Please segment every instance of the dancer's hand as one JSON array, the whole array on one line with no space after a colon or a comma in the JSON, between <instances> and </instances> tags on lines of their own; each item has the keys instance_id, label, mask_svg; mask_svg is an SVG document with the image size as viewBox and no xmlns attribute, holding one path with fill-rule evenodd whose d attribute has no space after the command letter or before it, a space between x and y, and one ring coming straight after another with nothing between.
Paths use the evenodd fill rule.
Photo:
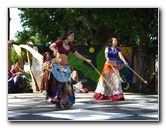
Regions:
<instances>
[{"instance_id":1,"label":"dancer's hand","mask_svg":"<svg viewBox=\"0 0 166 128\"><path fill-rule=\"evenodd\" d=\"M86 62L90 64L91 62L91 60L89 59L85 59Z\"/></svg>"},{"instance_id":2,"label":"dancer's hand","mask_svg":"<svg viewBox=\"0 0 166 128\"><path fill-rule=\"evenodd\" d=\"M124 62L124 64L127 68L128 67L128 63L126 62Z\"/></svg>"}]
</instances>

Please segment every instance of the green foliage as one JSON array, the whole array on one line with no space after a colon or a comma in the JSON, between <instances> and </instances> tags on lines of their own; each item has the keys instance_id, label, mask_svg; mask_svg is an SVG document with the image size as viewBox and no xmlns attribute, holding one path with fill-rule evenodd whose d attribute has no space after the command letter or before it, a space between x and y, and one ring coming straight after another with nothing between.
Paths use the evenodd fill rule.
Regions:
<instances>
[{"instance_id":1,"label":"green foliage","mask_svg":"<svg viewBox=\"0 0 166 128\"><path fill-rule=\"evenodd\" d=\"M23 27L23 31L17 33L16 38L17 38L16 42L25 44L32 41L34 45L44 45L49 42L53 42L58 39L62 37L64 29L70 29L74 31L75 35L75 40L72 44L79 45L102 45L109 39L112 37L116 37L118 40L118 45L125 46L138 47L139 49L138 57L142 64L138 70L141 71L140 74L141 76L145 76L145 72L140 69L146 65L146 56L149 54L147 50L149 46L151 47L155 47L155 54L158 54L158 32L159 8L19 8L20 12L21 23ZM77 67L79 66L83 66L82 62L78 64L79 60L74 59L70 60L77 64L73 65ZM87 69L88 73L86 71L86 75L91 74L91 69ZM99 69L101 72L100 62L96 62Z\"/></svg>"},{"instance_id":2,"label":"green foliage","mask_svg":"<svg viewBox=\"0 0 166 128\"><path fill-rule=\"evenodd\" d=\"M29 72L26 72L25 75L27 79L31 81L32 80L31 76Z\"/></svg>"},{"instance_id":3,"label":"green foliage","mask_svg":"<svg viewBox=\"0 0 166 128\"><path fill-rule=\"evenodd\" d=\"M117 38L121 46L137 46L141 44L137 40L142 38L141 35L146 33L147 43L150 45L157 45L156 41L158 40L158 8L18 8L22 12L18 15L20 15L22 25L24 29L23 31L17 33L16 37L18 42L26 44L28 42L32 42L35 44L45 44L49 42L53 42L57 39L62 37L64 29L72 29L75 33L75 41L72 43L83 45L100 45L104 42L106 42L109 38L113 37L113 36Z\"/></svg>"},{"instance_id":4,"label":"green foliage","mask_svg":"<svg viewBox=\"0 0 166 128\"><path fill-rule=\"evenodd\" d=\"M26 50L22 48L22 55L24 62L28 62L27 55L27 51Z\"/></svg>"},{"instance_id":5,"label":"green foliage","mask_svg":"<svg viewBox=\"0 0 166 128\"><path fill-rule=\"evenodd\" d=\"M80 65L78 66L83 65L83 60L77 58L74 54L70 53L68 57L70 66L73 67L76 65Z\"/></svg>"},{"instance_id":6,"label":"green foliage","mask_svg":"<svg viewBox=\"0 0 166 128\"><path fill-rule=\"evenodd\" d=\"M14 63L18 62L18 57L17 52L13 49L15 48L12 48L11 59L13 64L16 64ZM24 62L27 62L27 54L26 50L22 49L22 55Z\"/></svg>"},{"instance_id":7,"label":"green foliage","mask_svg":"<svg viewBox=\"0 0 166 128\"><path fill-rule=\"evenodd\" d=\"M17 61L18 63L18 56L15 50L12 48L12 54L11 59L14 65Z\"/></svg>"},{"instance_id":8,"label":"green foliage","mask_svg":"<svg viewBox=\"0 0 166 128\"><path fill-rule=\"evenodd\" d=\"M138 43L138 39L142 38L140 34L146 34L147 38L147 43L150 45L157 45L156 40L158 40L158 8L18 8L21 12L20 14L21 22L24 29L23 31L17 33L16 38L17 36L17 42L23 43L32 42L35 44L45 44L49 42L52 42L61 37L63 33L64 29L72 29L75 33L75 41L72 43L83 45L100 45L104 42L106 42L109 38L113 37L113 36L117 38L121 46L137 46L141 43Z\"/></svg>"},{"instance_id":9,"label":"green foliage","mask_svg":"<svg viewBox=\"0 0 166 128\"><path fill-rule=\"evenodd\" d=\"M33 92L32 87L32 82L28 83L30 82L26 82L27 85L26 86L23 91L25 93L32 93ZM31 72L27 72L24 74L26 78L30 81L32 81L32 79L30 73Z\"/></svg>"},{"instance_id":10,"label":"green foliage","mask_svg":"<svg viewBox=\"0 0 166 128\"><path fill-rule=\"evenodd\" d=\"M92 88L94 90L97 84L98 80L100 76L99 75L93 67L90 68L84 65L82 60L77 58L74 54L69 54L69 61L71 68L73 67L77 70L83 73L86 78L87 78L89 83L90 83L90 85ZM98 53L96 56L96 61L97 65L96 69L101 73L101 71L103 67L105 60L104 51L105 47L103 47Z\"/></svg>"},{"instance_id":11,"label":"green foliage","mask_svg":"<svg viewBox=\"0 0 166 128\"><path fill-rule=\"evenodd\" d=\"M104 64L106 60L105 61L105 56L104 52L105 50L105 46L103 46L101 50L100 50L96 56L97 69L101 72Z\"/></svg>"}]
</instances>

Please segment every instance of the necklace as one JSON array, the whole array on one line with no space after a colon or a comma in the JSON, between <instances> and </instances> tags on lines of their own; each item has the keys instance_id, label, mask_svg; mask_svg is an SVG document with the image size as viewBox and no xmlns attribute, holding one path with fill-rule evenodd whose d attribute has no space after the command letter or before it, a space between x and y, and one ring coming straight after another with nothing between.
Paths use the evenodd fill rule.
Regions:
<instances>
[{"instance_id":1,"label":"necklace","mask_svg":"<svg viewBox=\"0 0 166 128\"><path fill-rule=\"evenodd\" d=\"M69 50L69 44L64 41L63 46L65 50Z\"/></svg>"},{"instance_id":2,"label":"necklace","mask_svg":"<svg viewBox=\"0 0 166 128\"><path fill-rule=\"evenodd\" d=\"M68 47L69 44L64 41L65 45L67 45Z\"/></svg>"},{"instance_id":3,"label":"necklace","mask_svg":"<svg viewBox=\"0 0 166 128\"><path fill-rule=\"evenodd\" d=\"M111 48L114 55L116 52L116 48Z\"/></svg>"}]
</instances>

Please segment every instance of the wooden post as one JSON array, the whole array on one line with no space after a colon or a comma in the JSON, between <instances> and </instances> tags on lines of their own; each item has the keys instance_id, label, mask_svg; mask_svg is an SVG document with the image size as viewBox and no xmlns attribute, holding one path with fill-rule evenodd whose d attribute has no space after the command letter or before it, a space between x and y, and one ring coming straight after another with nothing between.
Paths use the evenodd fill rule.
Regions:
<instances>
[{"instance_id":1,"label":"wooden post","mask_svg":"<svg viewBox=\"0 0 166 128\"><path fill-rule=\"evenodd\" d=\"M16 52L17 52L18 58L20 60L18 60L20 63L20 68L23 69L24 69L24 65L23 67L24 64L22 55L22 51L20 47L20 46L13 44L13 46Z\"/></svg>"},{"instance_id":2,"label":"wooden post","mask_svg":"<svg viewBox=\"0 0 166 128\"><path fill-rule=\"evenodd\" d=\"M11 60L11 46L12 46L11 42L8 42L8 70L12 69L11 68L12 63Z\"/></svg>"}]
</instances>

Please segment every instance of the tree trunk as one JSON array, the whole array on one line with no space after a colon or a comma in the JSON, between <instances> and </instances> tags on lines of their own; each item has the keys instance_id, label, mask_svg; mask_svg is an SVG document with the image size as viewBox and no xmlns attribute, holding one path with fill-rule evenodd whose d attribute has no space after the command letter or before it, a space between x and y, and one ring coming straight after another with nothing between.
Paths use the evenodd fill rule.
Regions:
<instances>
[{"instance_id":1,"label":"tree trunk","mask_svg":"<svg viewBox=\"0 0 166 128\"><path fill-rule=\"evenodd\" d=\"M145 81L146 74L146 70L145 70L147 63L147 54L148 40L146 31L141 31L140 34L140 44L138 48L138 73ZM142 93L146 92L146 85L140 78L136 78L138 79L136 80L139 87L139 92Z\"/></svg>"},{"instance_id":2,"label":"tree trunk","mask_svg":"<svg viewBox=\"0 0 166 128\"><path fill-rule=\"evenodd\" d=\"M8 40L10 40L10 19L11 21L10 14L10 8L8 8Z\"/></svg>"}]
</instances>

